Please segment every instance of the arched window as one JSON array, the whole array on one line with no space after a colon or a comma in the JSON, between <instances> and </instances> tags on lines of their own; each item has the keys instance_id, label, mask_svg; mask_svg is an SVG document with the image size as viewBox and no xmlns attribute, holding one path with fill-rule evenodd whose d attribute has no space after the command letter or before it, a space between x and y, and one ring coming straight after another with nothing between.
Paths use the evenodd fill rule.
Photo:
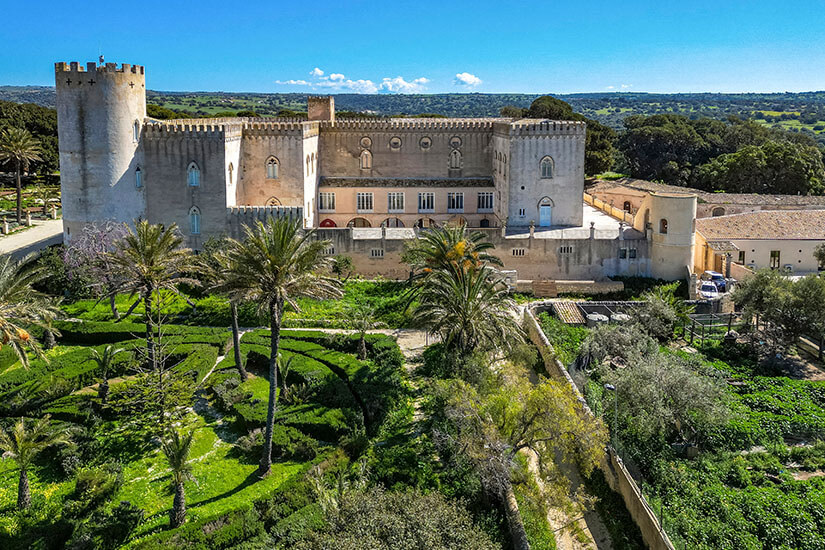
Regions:
<instances>
[{"instance_id":1,"label":"arched window","mask_svg":"<svg viewBox=\"0 0 825 550\"><path fill-rule=\"evenodd\" d=\"M277 158L273 157L269 157L266 162L266 179L277 179L279 176L279 162Z\"/></svg>"},{"instance_id":2,"label":"arched window","mask_svg":"<svg viewBox=\"0 0 825 550\"><path fill-rule=\"evenodd\" d=\"M232 162L228 166L228 181L229 185L232 185L234 181L233 175L234 173L234 167Z\"/></svg>"},{"instance_id":3,"label":"arched window","mask_svg":"<svg viewBox=\"0 0 825 550\"><path fill-rule=\"evenodd\" d=\"M200 170L195 162L191 162L188 168L188 185L194 187L198 187L200 184Z\"/></svg>"},{"instance_id":4,"label":"arched window","mask_svg":"<svg viewBox=\"0 0 825 550\"><path fill-rule=\"evenodd\" d=\"M631 212L631 205L630 201L624 201L623 208L624 211L627 212Z\"/></svg>"},{"instance_id":5,"label":"arched window","mask_svg":"<svg viewBox=\"0 0 825 550\"><path fill-rule=\"evenodd\" d=\"M714 207L712 211L712 217L724 216L725 214L725 208L721 207Z\"/></svg>"},{"instance_id":6,"label":"arched window","mask_svg":"<svg viewBox=\"0 0 825 550\"><path fill-rule=\"evenodd\" d=\"M140 167L138 166L135 170L135 187L139 189L143 187L142 176L142 172Z\"/></svg>"},{"instance_id":7,"label":"arched window","mask_svg":"<svg viewBox=\"0 0 825 550\"><path fill-rule=\"evenodd\" d=\"M551 156L546 156L540 161L540 166L541 178L554 178L554 162Z\"/></svg>"},{"instance_id":8,"label":"arched window","mask_svg":"<svg viewBox=\"0 0 825 550\"><path fill-rule=\"evenodd\" d=\"M365 170L368 169L372 169L372 156L371 152L367 150L363 150L360 155L360 168Z\"/></svg>"},{"instance_id":9,"label":"arched window","mask_svg":"<svg viewBox=\"0 0 825 550\"><path fill-rule=\"evenodd\" d=\"M265 203L266 206L281 206L282 204L280 200L276 197L269 197Z\"/></svg>"},{"instance_id":10,"label":"arched window","mask_svg":"<svg viewBox=\"0 0 825 550\"><path fill-rule=\"evenodd\" d=\"M481 218L479 226L482 228L489 228L490 226L490 220L486 218L482 219Z\"/></svg>"},{"instance_id":11,"label":"arched window","mask_svg":"<svg viewBox=\"0 0 825 550\"><path fill-rule=\"evenodd\" d=\"M192 206L189 212L190 234L195 235L199 235L201 231L201 212L197 206Z\"/></svg>"},{"instance_id":12,"label":"arched window","mask_svg":"<svg viewBox=\"0 0 825 550\"><path fill-rule=\"evenodd\" d=\"M461 169L461 155L460 151L456 150L451 150L449 158L449 169Z\"/></svg>"},{"instance_id":13,"label":"arched window","mask_svg":"<svg viewBox=\"0 0 825 550\"><path fill-rule=\"evenodd\" d=\"M316 157L314 151L311 155L311 168L313 174L315 172L316 164Z\"/></svg>"},{"instance_id":14,"label":"arched window","mask_svg":"<svg viewBox=\"0 0 825 550\"><path fill-rule=\"evenodd\" d=\"M134 143L139 141L140 131L140 126L139 121L135 120L133 127L133 139Z\"/></svg>"},{"instance_id":15,"label":"arched window","mask_svg":"<svg viewBox=\"0 0 825 550\"><path fill-rule=\"evenodd\" d=\"M667 234L668 232L668 223L667 219L663 218L661 219L660 220L660 227L659 232L662 234Z\"/></svg>"}]
</instances>

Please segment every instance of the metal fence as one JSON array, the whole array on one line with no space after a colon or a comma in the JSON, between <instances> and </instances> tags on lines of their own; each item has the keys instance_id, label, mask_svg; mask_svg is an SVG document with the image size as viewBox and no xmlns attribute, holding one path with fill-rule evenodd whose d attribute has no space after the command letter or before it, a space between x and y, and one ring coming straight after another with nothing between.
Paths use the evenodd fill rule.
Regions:
<instances>
[{"instance_id":1,"label":"metal fence","mask_svg":"<svg viewBox=\"0 0 825 550\"><path fill-rule=\"evenodd\" d=\"M707 343L722 340L726 334L732 330L740 330L748 324L742 315L735 313L721 314L711 313L709 314L698 314L690 315L688 319L684 319L681 326L681 337L692 346L697 345L701 347Z\"/></svg>"}]
</instances>

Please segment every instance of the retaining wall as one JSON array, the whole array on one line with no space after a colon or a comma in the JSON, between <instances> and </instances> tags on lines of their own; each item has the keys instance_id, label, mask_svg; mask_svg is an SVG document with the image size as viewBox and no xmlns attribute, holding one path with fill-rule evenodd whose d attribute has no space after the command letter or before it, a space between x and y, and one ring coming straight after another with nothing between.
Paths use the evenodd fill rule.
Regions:
<instances>
[{"instance_id":1,"label":"retaining wall","mask_svg":"<svg viewBox=\"0 0 825 550\"><path fill-rule=\"evenodd\" d=\"M607 451L601 462L601 468L611 488L621 495L631 516L640 529L644 541L650 550L675 550L674 546L660 525L653 510L644 498L634 480L612 447L608 446ZM575 394L581 406L581 413L595 417L567 370L555 356L552 346L538 323L533 310L540 307L548 307L549 302L537 302L525 308L524 320L529 337L537 347L542 358L548 375L554 379L568 384Z\"/></svg>"}]
</instances>

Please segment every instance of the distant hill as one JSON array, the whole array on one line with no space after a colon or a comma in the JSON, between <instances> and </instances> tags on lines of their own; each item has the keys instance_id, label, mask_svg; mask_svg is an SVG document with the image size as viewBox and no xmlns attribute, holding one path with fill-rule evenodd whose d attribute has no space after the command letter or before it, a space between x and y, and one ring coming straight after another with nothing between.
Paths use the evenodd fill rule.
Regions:
<instances>
[{"instance_id":1,"label":"distant hill","mask_svg":"<svg viewBox=\"0 0 825 550\"><path fill-rule=\"evenodd\" d=\"M705 116L720 119L735 116L754 119L766 125L812 135L821 143L825 143L825 92L729 94L706 93L659 94L617 92L601 93L559 94L555 96L571 104L574 110L619 130L625 117L636 114L649 115L667 113L681 114L694 118ZM453 94L335 94L336 109L383 116L430 114L452 117L474 117L497 116L503 106L528 107L538 94L498 94L464 93ZM281 111L306 112L306 93L165 92L147 91L147 102L197 116L209 116L218 113L231 113L243 110L252 110L262 116L275 116ZM49 107L54 107L54 88L42 86L0 86L0 100L31 103Z\"/></svg>"}]
</instances>

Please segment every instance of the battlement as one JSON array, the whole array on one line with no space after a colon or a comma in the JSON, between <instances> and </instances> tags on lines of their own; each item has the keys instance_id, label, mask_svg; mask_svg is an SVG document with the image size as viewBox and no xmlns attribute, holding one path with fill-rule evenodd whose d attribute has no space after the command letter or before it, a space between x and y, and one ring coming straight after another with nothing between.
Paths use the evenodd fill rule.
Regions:
<instances>
[{"instance_id":1,"label":"battlement","mask_svg":"<svg viewBox=\"0 0 825 550\"><path fill-rule=\"evenodd\" d=\"M537 136L558 135L585 135L586 131L586 123L581 121L568 121L528 119L520 119L509 124L509 134L513 136L529 136L533 135Z\"/></svg>"},{"instance_id":2,"label":"battlement","mask_svg":"<svg viewBox=\"0 0 825 550\"><path fill-rule=\"evenodd\" d=\"M119 68L116 63L107 63L99 66L94 62L87 62L84 68L79 62L57 62L55 65L55 73L94 73L98 74L103 73L128 73L138 75L144 75L145 70L144 66L123 63Z\"/></svg>"},{"instance_id":3,"label":"battlement","mask_svg":"<svg viewBox=\"0 0 825 550\"><path fill-rule=\"evenodd\" d=\"M242 132L242 123L236 119L184 119L169 123L163 122L159 123L153 122L144 124L144 137L148 138L181 137L202 137L223 138L227 136L240 136Z\"/></svg>"},{"instance_id":4,"label":"battlement","mask_svg":"<svg viewBox=\"0 0 825 550\"><path fill-rule=\"evenodd\" d=\"M440 130L447 131L491 131L495 123L511 119L485 118L453 118L449 119L435 118L392 118L388 119L354 119L338 120L334 122L324 121L320 122L320 130L343 131L353 130L368 131L396 131L403 130L418 131L425 130L436 131Z\"/></svg>"}]
</instances>

